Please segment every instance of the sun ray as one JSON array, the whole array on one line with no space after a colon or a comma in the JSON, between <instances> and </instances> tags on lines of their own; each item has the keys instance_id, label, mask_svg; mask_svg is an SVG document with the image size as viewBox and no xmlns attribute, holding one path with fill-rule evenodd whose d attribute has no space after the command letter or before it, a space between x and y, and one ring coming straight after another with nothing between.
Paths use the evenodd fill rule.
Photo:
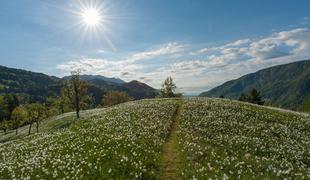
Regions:
<instances>
[{"instance_id":1,"label":"sun ray","mask_svg":"<svg viewBox=\"0 0 310 180\"><path fill-rule=\"evenodd\" d=\"M77 0L72 3L68 3L68 6L64 7L59 6L53 1L45 3L52 8L56 8L61 11L65 12L69 14L68 18L70 19L69 23L62 31L58 31L54 36L58 36L61 34L67 33L74 30L74 32L79 34L80 38L77 39L81 45L85 45L87 42L92 44L97 43L101 45L106 44L111 50L115 51L117 50L110 37L111 33L112 26L116 23L116 20L123 19L128 16L121 17L113 16L111 11L113 4L109 3L109 1L93 0Z\"/></svg>"}]
</instances>

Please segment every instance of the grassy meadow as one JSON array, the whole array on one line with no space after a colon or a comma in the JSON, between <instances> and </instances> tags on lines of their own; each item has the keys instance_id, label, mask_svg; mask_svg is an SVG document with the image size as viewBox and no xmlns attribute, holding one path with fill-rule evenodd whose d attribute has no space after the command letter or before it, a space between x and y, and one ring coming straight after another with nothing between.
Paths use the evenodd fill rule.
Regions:
<instances>
[{"instance_id":1,"label":"grassy meadow","mask_svg":"<svg viewBox=\"0 0 310 180\"><path fill-rule=\"evenodd\" d=\"M231 179L305 179L310 178L310 116L291 112L286 112L229 100L220 99L192 98L190 99L163 99L134 101L107 108L91 110L83 113L81 120L75 120L71 114L51 118L42 122L42 132L32 135L9 140L0 144L0 179L61 179L163 179L163 177L169 177L177 179Z\"/></svg>"}]
</instances>

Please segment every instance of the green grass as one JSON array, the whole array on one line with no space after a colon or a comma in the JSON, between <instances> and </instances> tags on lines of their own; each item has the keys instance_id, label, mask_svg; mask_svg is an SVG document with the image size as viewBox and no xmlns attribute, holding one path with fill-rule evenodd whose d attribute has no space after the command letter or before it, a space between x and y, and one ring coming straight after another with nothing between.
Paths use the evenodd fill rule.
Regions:
<instances>
[{"instance_id":1,"label":"green grass","mask_svg":"<svg viewBox=\"0 0 310 180\"><path fill-rule=\"evenodd\" d=\"M160 101L140 101L128 103L103 110L98 110L87 115L69 128L51 133L42 133L34 135L18 140L8 142L0 145L0 177L9 179L14 178L21 179L25 178L38 179L58 178L71 179L83 179L87 178L96 179L135 179L133 178L154 179L159 178L161 151L166 138L168 134L173 115L177 106L176 100L168 100Z\"/></svg>"},{"instance_id":2,"label":"green grass","mask_svg":"<svg viewBox=\"0 0 310 180\"><path fill-rule=\"evenodd\" d=\"M49 118L44 120L40 123L39 130L39 132L51 132L70 127L72 123L76 122L75 113L71 112ZM18 135L16 135L15 130L9 130L6 135L2 130L0 133L0 143L4 143L5 142L22 138L28 136L29 129L29 125L25 125L27 126L23 126L18 129ZM95 109L91 110L81 111L81 115L83 116L87 116L93 113L102 111L105 109L97 110L99 109ZM34 124L32 128L31 133L32 134L36 133L36 125Z\"/></svg>"},{"instance_id":3,"label":"green grass","mask_svg":"<svg viewBox=\"0 0 310 180\"><path fill-rule=\"evenodd\" d=\"M310 116L303 114L269 108L222 99L193 98L184 100L181 107L176 112L181 100L173 99L163 99L135 101L104 109L97 109L84 112L81 120L76 121L73 114L67 114L49 119L43 122L41 132L30 136L23 136L12 141L0 143L0 179L22 179L26 178L37 179L131 179L164 179L163 171L167 170L169 176L184 179L224 179L228 178L237 179L281 179L285 178L300 179L310 178ZM171 129L173 123L175 128Z\"/></svg>"},{"instance_id":4,"label":"green grass","mask_svg":"<svg viewBox=\"0 0 310 180\"><path fill-rule=\"evenodd\" d=\"M199 179L214 178L222 178L261 179L281 179L289 177L296 179L303 178L310 178L310 117L289 112L282 112L253 105L226 100L214 99L193 99L185 102L183 106L183 112L181 113L180 130L180 137L179 142L186 157L186 161L182 162L183 166L180 170L182 177L186 179L195 177Z\"/></svg>"}]
</instances>

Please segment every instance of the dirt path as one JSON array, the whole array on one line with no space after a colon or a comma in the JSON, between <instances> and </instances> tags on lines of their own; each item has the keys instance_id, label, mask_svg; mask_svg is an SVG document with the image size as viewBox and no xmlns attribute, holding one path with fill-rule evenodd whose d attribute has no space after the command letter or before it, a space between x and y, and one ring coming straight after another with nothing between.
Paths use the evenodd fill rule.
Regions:
<instances>
[{"instance_id":1,"label":"dirt path","mask_svg":"<svg viewBox=\"0 0 310 180\"><path fill-rule=\"evenodd\" d=\"M177 140L178 137L177 132L178 128L179 116L181 109L181 102L178 106L172 122L170 131L163 148L162 165L161 170L162 174L161 179L166 180L174 180L179 179L177 175L177 167L179 159L178 160Z\"/></svg>"}]
</instances>

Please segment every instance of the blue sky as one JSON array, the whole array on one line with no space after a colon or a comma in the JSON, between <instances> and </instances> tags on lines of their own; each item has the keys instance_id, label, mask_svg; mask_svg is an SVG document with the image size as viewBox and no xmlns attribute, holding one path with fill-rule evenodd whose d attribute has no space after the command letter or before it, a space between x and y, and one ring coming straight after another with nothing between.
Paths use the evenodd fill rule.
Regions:
<instances>
[{"instance_id":1,"label":"blue sky","mask_svg":"<svg viewBox=\"0 0 310 180\"><path fill-rule=\"evenodd\" d=\"M310 1L306 0L233 0L168 0L119 0L115 1L109 0L102 1L98 0L89 1L65 0L54 1L50 0L1 0L0 5L0 64L6 66L27 69L61 77L68 74L75 68L82 68L85 74L98 74L112 77L118 77L128 81L135 79L142 81L158 89L165 77L172 76L175 80L180 91L189 94L196 94L230 80L266 67L310 58ZM86 30L86 25L81 22L81 7L95 8L100 9L102 26Z\"/></svg>"}]
</instances>

